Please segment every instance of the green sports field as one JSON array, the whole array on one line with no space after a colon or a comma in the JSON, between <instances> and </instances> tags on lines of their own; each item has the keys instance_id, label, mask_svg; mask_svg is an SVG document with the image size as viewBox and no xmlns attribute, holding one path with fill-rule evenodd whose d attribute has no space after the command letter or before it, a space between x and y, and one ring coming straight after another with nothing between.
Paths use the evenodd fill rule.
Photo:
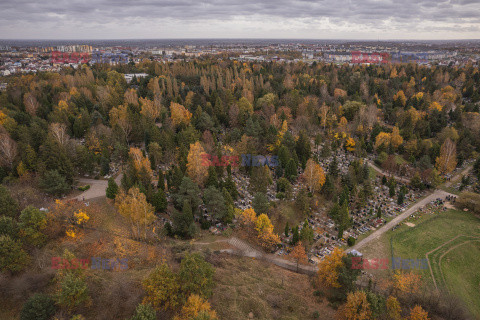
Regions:
<instances>
[{"instance_id":1,"label":"green sports field","mask_svg":"<svg viewBox=\"0 0 480 320\"><path fill-rule=\"evenodd\" d=\"M480 235L480 219L467 212L448 210L448 211L421 219L413 228L403 226L391 235L392 256L413 259L428 257L432 269L420 270L424 279L434 286L445 289L458 296L465 302L476 318L480 318Z\"/></svg>"}]
</instances>

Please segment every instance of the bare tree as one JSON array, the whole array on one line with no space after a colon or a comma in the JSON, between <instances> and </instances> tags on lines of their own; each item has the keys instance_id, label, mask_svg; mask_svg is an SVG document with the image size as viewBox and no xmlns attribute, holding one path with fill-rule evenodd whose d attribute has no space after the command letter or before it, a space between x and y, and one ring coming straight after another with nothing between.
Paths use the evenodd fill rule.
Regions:
<instances>
[{"instance_id":1,"label":"bare tree","mask_svg":"<svg viewBox=\"0 0 480 320\"><path fill-rule=\"evenodd\" d=\"M7 133L1 133L0 136L0 160L2 165L7 166L12 169L13 163L18 153L17 147L17 143L12 139L10 137Z\"/></svg>"}]
</instances>

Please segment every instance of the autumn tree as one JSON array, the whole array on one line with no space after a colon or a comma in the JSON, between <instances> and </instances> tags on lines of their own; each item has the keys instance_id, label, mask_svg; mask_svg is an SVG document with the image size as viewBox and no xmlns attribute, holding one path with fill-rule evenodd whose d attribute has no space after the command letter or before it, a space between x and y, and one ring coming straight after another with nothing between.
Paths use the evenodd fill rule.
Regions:
<instances>
[{"instance_id":1,"label":"autumn tree","mask_svg":"<svg viewBox=\"0 0 480 320\"><path fill-rule=\"evenodd\" d=\"M115 206L120 214L128 219L131 225L132 231L135 237L140 237L141 228L143 228L145 240L147 235L147 227L155 220L154 209L146 200L145 194L141 193L138 188L134 187L129 190L127 194L122 192L116 196Z\"/></svg>"},{"instance_id":2,"label":"autumn tree","mask_svg":"<svg viewBox=\"0 0 480 320\"><path fill-rule=\"evenodd\" d=\"M200 142L198 141L190 145L190 149L188 153L187 160L188 161L187 166L187 173L192 180L199 185L203 185L208 174L208 167L204 163L204 158L205 152Z\"/></svg>"},{"instance_id":3,"label":"autumn tree","mask_svg":"<svg viewBox=\"0 0 480 320\"><path fill-rule=\"evenodd\" d=\"M400 304L397 299L393 296L389 296L387 299L386 304L386 308L387 316L388 320L400 320L402 319L401 314L401 308Z\"/></svg>"},{"instance_id":4,"label":"autumn tree","mask_svg":"<svg viewBox=\"0 0 480 320\"><path fill-rule=\"evenodd\" d=\"M240 213L239 220L240 224L248 231L250 231L254 230L255 225L257 218L257 216L253 208L247 208Z\"/></svg>"},{"instance_id":5,"label":"autumn tree","mask_svg":"<svg viewBox=\"0 0 480 320\"><path fill-rule=\"evenodd\" d=\"M390 143L394 149L396 149L403 143L403 139L400 134L399 132L399 128L395 126L392 131L390 138Z\"/></svg>"},{"instance_id":6,"label":"autumn tree","mask_svg":"<svg viewBox=\"0 0 480 320\"><path fill-rule=\"evenodd\" d=\"M268 249L272 247L280 242L279 237L273 231L273 226L270 220L266 214L260 214L255 222L255 229L257 232L257 237L260 243L264 248Z\"/></svg>"},{"instance_id":7,"label":"autumn tree","mask_svg":"<svg viewBox=\"0 0 480 320\"><path fill-rule=\"evenodd\" d=\"M431 319L428 317L428 312L424 310L423 309L421 306L417 305L412 309L411 309L409 318L407 319L412 320L427 320Z\"/></svg>"},{"instance_id":8,"label":"autumn tree","mask_svg":"<svg viewBox=\"0 0 480 320\"><path fill-rule=\"evenodd\" d=\"M209 303L198 295L193 294L188 297L186 304L182 308L179 314L174 317L174 320L191 320L195 319L212 320L217 320L218 318L215 311L211 309L211 307Z\"/></svg>"},{"instance_id":9,"label":"autumn tree","mask_svg":"<svg viewBox=\"0 0 480 320\"><path fill-rule=\"evenodd\" d=\"M310 191L313 193L321 188L325 182L325 174L322 167L312 159L309 159L306 164L305 170L303 174Z\"/></svg>"},{"instance_id":10,"label":"autumn tree","mask_svg":"<svg viewBox=\"0 0 480 320\"><path fill-rule=\"evenodd\" d=\"M147 119L152 122L154 122L158 119L161 114L161 106L156 104L155 102L146 98L140 98L141 108L141 114Z\"/></svg>"},{"instance_id":11,"label":"autumn tree","mask_svg":"<svg viewBox=\"0 0 480 320\"><path fill-rule=\"evenodd\" d=\"M347 296L347 300L346 304L342 306L337 314L337 318L340 320L367 320L371 319L371 314L370 305L367 300L367 296L365 292L361 291L355 291L357 292L352 292Z\"/></svg>"},{"instance_id":12,"label":"autumn tree","mask_svg":"<svg viewBox=\"0 0 480 320\"><path fill-rule=\"evenodd\" d=\"M331 288L337 288L341 286L338 281L339 273L339 268L343 265L342 258L345 254L342 250L337 247L330 253L332 254L325 257L325 259L320 262L318 266L317 277L320 286L326 289Z\"/></svg>"},{"instance_id":13,"label":"autumn tree","mask_svg":"<svg viewBox=\"0 0 480 320\"><path fill-rule=\"evenodd\" d=\"M399 295L409 295L418 292L421 282L421 276L412 272L403 272L397 271L393 276L393 291Z\"/></svg>"},{"instance_id":14,"label":"autumn tree","mask_svg":"<svg viewBox=\"0 0 480 320\"><path fill-rule=\"evenodd\" d=\"M299 264L306 264L307 262L307 256L305 251L305 247L303 245L301 241L299 241L292 251L291 251L289 255L296 263L297 267L297 271L298 273Z\"/></svg>"},{"instance_id":15,"label":"autumn tree","mask_svg":"<svg viewBox=\"0 0 480 320\"><path fill-rule=\"evenodd\" d=\"M170 105L170 109L172 121L175 126L177 126L181 124L188 125L192 116L192 113L187 110L183 105L173 102Z\"/></svg>"},{"instance_id":16,"label":"autumn tree","mask_svg":"<svg viewBox=\"0 0 480 320\"><path fill-rule=\"evenodd\" d=\"M454 142L448 138L447 138L442 145L440 151L440 156L436 158L436 166L439 171L443 174L447 174L451 172L455 169L457 164L456 153L456 146Z\"/></svg>"},{"instance_id":17,"label":"autumn tree","mask_svg":"<svg viewBox=\"0 0 480 320\"><path fill-rule=\"evenodd\" d=\"M163 263L157 267L147 276L142 283L145 292L145 296L142 303L150 303L155 309L159 310L163 309L168 310L168 309L173 310L179 307L182 303L181 296L181 284L177 274L172 271L166 263Z\"/></svg>"},{"instance_id":18,"label":"autumn tree","mask_svg":"<svg viewBox=\"0 0 480 320\"><path fill-rule=\"evenodd\" d=\"M132 124L130 123L129 116L128 105L120 105L120 106L112 108L110 111L110 122L112 126L112 127L117 126L120 128L124 135L125 141L128 143L130 135L132 131Z\"/></svg>"}]
</instances>

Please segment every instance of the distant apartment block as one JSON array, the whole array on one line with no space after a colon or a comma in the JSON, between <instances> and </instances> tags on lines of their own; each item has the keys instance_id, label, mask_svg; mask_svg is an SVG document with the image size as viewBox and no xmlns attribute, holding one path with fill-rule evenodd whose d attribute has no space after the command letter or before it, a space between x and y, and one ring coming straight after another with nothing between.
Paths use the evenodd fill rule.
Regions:
<instances>
[{"instance_id":1,"label":"distant apartment block","mask_svg":"<svg viewBox=\"0 0 480 320\"><path fill-rule=\"evenodd\" d=\"M91 55L91 63L96 63L117 64L126 64L129 62L129 58L127 53L108 52L94 51L93 51Z\"/></svg>"}]
</instances>

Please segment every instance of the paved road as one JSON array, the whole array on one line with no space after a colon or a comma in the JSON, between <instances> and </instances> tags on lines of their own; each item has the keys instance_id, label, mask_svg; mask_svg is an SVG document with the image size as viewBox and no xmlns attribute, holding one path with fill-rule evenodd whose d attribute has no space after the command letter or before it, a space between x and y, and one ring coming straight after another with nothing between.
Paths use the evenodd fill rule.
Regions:
<instances>
[{"instance_id":1,"label":"paved road","mask_svg":"<svg viewBox=\"0 0 480 320\"><path fill-rule=\"evenodd\" d=\"M78 180L80 186L86 185L90 185L90 188L79 195L72 198L80 201L84 200L88 200L92 199L106 196L106 189L108 185L108 181L106 180L86 179L82 178ZM120 174L115 178L115 182L120 186L122 174Z\"/></svg>"},{"instance_id":2,"label":"paved road","mask_svg":"<svg viewBox=\"0 0 480 320\"><path fill-rule=\"evenodd\" d=\"M454 196L452 194L442 190L435 190L434 192L425 198L416 203L400 215L396 217L386 224L381 227L365 238L352 247L346 250L348 253L354 249L360 251L360 249L370 242L378 239L387 231L391 229L395 226L400 223L407 218L413 213L433 200L440 198L444 199L448 195Z\"/></svg>"}]
</instances>

